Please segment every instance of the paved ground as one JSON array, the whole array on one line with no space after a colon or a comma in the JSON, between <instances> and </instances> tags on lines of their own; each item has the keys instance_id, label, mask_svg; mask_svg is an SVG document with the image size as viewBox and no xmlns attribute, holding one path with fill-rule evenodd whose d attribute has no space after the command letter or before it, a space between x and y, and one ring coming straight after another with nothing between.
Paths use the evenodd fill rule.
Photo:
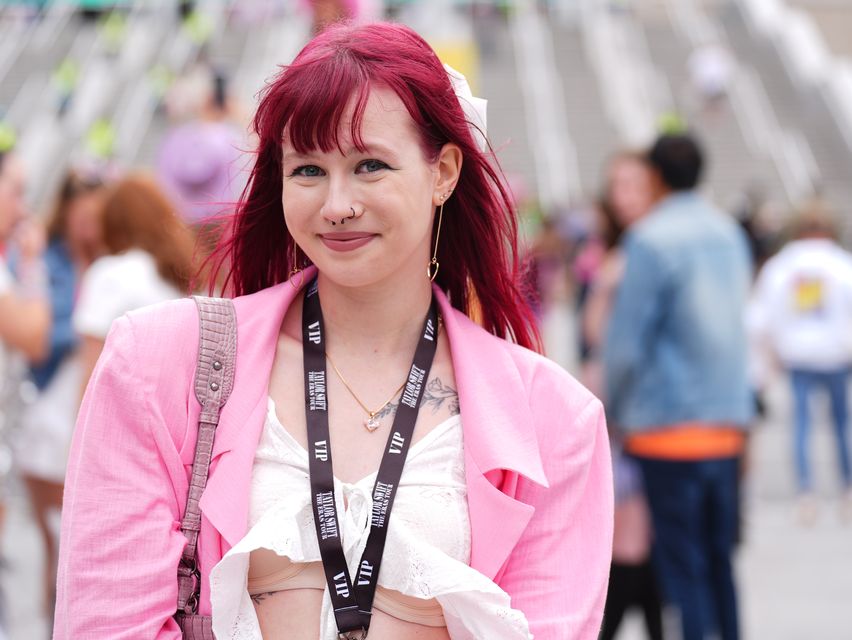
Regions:
<instances>
[{"instance_id":1,"label":"paved ground","mask_svg":"<svg viewBox=\"0 0 852 640\"><path fill-rule=\"evenodd\" d=\"M789 413L789 401L785 386L778 383L770 398L773 409L767 422L754 433L750 474L747 488L745 540L739 553L737 570L741 593L744 636L747 640L849 640L852 635L852 523L842 523L839 516L834 448L826 421L826 407L820 402L817 407L819 418L814 435L813 458L816 464L816 484L820 491L821 508L815 525L806 528L797 524L794 515L793 486L789 460L790 440L786 417ZM11 621L10 640L41 640L47 637L46 625L39 617L41 595L39 581L42 561L37 533L29 517L25 502L18 496L12 502L3 548L8 567L2 574L2 584L8 603ZM627 618L620 640L640 640L643 636L639 619ZM555 322L550 325L557 335L571 335L565 328L571 316L562 316L565 323ZM571 351L565 343L554 345L554 354L570 359Z\"/></svg>"}]
</instances>

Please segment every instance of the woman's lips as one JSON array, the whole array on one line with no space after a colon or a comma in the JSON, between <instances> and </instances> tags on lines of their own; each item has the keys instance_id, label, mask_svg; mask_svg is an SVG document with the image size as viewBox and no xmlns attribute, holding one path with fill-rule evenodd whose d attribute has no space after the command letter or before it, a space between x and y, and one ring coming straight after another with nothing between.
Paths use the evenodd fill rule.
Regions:
<instances>
[{"instance_id":1,"label":"woman's lips","mask_svg":"<svg viewBox=\"0 0 852 640\"><path fill-rule=\"evenodd\" d=\"M374 238L377 234L362 232L337 232L331 233L321 234L320 238L327 247L335 251L352 251L365 245Z\"/></svg>"}]
</instances>

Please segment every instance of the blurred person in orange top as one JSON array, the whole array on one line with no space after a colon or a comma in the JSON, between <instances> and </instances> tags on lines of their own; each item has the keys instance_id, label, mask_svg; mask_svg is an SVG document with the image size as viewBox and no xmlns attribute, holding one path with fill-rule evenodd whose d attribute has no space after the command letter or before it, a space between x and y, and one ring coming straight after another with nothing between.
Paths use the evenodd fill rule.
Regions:
<instances>
[{"instance_id":1,"label":"blurred person in orange top","mask_svg":"<svg viewBox=\"0 0 852 640\"><path fill-rule=\"evenodd\" d=\"M620 246L624 232L651 210L656 198L653 170L643 153L624 151L614 155L607 164L605 185L599 206L599 233L605 252L591 284L581 316L583 339L587 347L587 357L584 363L584 383L604 401L600 353L615 294L623 275L624 261ZM621 452L617 424L610 420L608 424L612 441L615 493L615 515L612 563L601 640L611 640L615 637L625 612L634 605L642 608L648 639L658 640L662 638L661 604L655 577L650 562L652 531L649 512L636 462Z\"/></svg>"},{"instance_id":2,"label":"blurred person in orange top","mask_svg":"<svg viewBox=\"0 0 852 640\"><path fill-rule=\"evenodd\" d=\"M167 300L181 298L189 292L193 268L194 241L191 231L176 215L174 206L151 178L141 175L130 175L120 181L106 194L101 215L101 227L106 254L95 261L83 277L78 301L73 314L74 328L82 338L81 351L82 382L84 389L101 352L112 322L128 311Z\"/></svg>"},{"instance_id":3,"label":"blurred person in orange top","mask_svg":"<svg viewBox=\"0 0 852 640\"><path fill-rule=\"evenodd\" d=\"M77 338L70 321L80 276L101 252L100 207L104 187L99 176L83 171L71 171L66 176L47 224L47 248L44 255L49 281L51 327L48 352L44 361L30 368L30 378L36 389L34 400L26 405L21 416L21 428L15 440L16 460L28 490L35 519L43 539L45 551L44 576L44 604L47 617L52 617L54 608L59 521L67 458L78 407L80 382L79 363L76 356Z\"/></svg>"},{"instance_id":4,"label":"blurred person in orange top","mask_svg":"<svg viewBox=\"0 0 852 640\"><path fill-rule=\"evenodd\" d=\"M696 192L705 160L700 146L690 134L662 135L647 153L660 194L651 212L629 228L624 241L625 266L607 329L604 353L608 417L625 432L625 450L639 461L654 528L653 560L665 601L679 614L683 640L739 640L739 627L732 559L738 528L740 458L745 446L745 433L753 419L754 405L747 374L747 344L744 319L746 301L751 282L751 263L746 237L736 221L707 202Z\"/></svg>"},{"instance_id":5,"label":"blurred person in orange top","mask_svg":"<svg viewBox=\"0 0 852 640\"><path fill-rule=\"evenodd\" d=\"M829 398L834 427L844 503L842 507L844 518L852 516L852 473L848 435L848 386L852 357L852 255L838 244L836 226L832 212L819 201L806 204L796 215L792 225L792 240L766 263L758 279L748 312L749 330L758 346L763 346L790 377L794 404L794 455L799 501L799 517L806 525L814 521L817 509L809 458L808 443L811 426L810 398L816 390L825 391Z\"/></svg>"}]
</instances>

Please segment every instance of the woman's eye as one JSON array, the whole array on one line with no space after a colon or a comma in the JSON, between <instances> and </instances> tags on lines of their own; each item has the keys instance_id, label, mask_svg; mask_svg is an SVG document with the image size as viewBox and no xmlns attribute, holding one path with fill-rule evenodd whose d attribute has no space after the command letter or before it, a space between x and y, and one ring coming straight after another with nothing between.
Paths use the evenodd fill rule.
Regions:
<instances>
[{"instance_id":1,"label":"woman's eye","mask_svg":"<svg viewBox=\"0 0 852 640\"><path fill-rule=\"evenodd\" d=\"M318 167L314 165L305 165L297 168L292 172L291 176L314 177L318 177L324 175L323 171Z\"/></svg>"},{"instance_id":2,"label":"woman's eye","mask_svg":"<svg viewBox=\"0 0 852 640\"><path fill-rule=\"evenodd\" d=\"M382 169L388 168L388 165L383 162L376 160L370 159L372 160L366 160L358 165L358 173L372 173L378 171Z\"/></svg>"}]
</instances>

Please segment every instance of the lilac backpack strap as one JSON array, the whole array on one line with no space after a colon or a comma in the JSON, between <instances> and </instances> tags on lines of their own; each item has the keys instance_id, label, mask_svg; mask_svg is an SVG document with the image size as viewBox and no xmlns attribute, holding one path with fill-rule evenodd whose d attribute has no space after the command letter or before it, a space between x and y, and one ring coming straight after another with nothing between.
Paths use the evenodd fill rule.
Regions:
<instances>
[{"instance_id":1,"label":"lilac backpack strap","mask_svg":"<svg viewBox=\"0 0 852 640\"><path fill-rule=\"evenodd\" d=\"M196 396L201 406L197 441L185 513L180 527L187 539L177 572L179 590L176 617L184 638L194 640L214 640L211 617L197 615L201 584L197 545L201 522L199 502L207 482L215 433L221 410L233 389L237 340L235 311L232 302L227 299L195 296L200 323L198 360L194 385Z\"/></svg>"}]
</instances>

